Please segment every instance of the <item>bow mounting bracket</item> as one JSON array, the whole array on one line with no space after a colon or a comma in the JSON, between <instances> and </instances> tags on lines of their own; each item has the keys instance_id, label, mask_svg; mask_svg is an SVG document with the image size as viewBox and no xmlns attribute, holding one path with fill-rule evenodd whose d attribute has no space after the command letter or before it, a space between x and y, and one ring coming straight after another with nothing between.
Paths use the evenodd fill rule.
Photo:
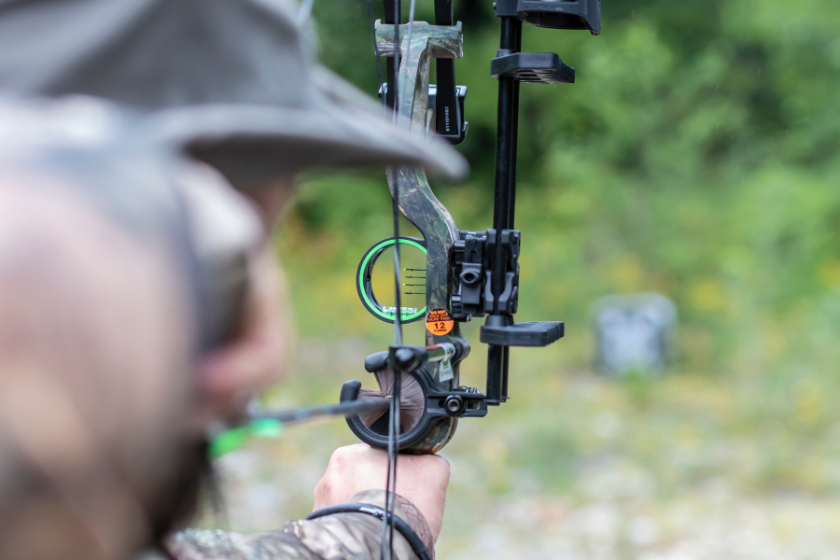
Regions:
<instances>
[{"instance_id":1,"label":"bow mounting bracket","mask_svg":"<svg viewBox=\"0 0 840 560\"><path fill-rule=\"evenodd\" d=\"M589 30L592 35L601 35L601 19L600 0L497 0L494 4L497 17L514 17L538 27L568 30Z\"/></svg>"}]
</instances>

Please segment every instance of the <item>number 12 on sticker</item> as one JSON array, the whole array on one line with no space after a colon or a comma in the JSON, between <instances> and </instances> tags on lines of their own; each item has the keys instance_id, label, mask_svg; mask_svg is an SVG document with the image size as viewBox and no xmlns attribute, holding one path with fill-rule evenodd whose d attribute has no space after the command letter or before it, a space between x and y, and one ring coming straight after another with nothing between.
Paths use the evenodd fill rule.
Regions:
<instances>
[{"instance_id":1,"label":"number 12 on sticker","mask_svg":"<svg viewBox=\"0 0 840 560\"><path fill-rule=\"evenodd\" d=\"M448 311L444 308L438 308L430 311L427 317L426 322L427 330L434 335L440 336L448 334L454 328L454 321Z\"/></svg>"}]
</instances>

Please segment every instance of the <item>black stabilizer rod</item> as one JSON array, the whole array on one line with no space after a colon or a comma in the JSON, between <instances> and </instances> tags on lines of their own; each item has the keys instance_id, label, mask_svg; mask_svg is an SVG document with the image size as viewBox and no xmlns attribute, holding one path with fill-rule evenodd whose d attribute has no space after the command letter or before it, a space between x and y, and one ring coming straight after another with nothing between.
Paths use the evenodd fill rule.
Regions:
<instances>
[{"instance_id":1,"label":"black stabilizer rod","mask_svg":"<svg viewBox=\"0 0 840 560\"><path fill-rule=\"evenodd\" d=\"M493 308L485 324L501 326L512 322L512 318L499 308L500 297L505 287L506 262L500 237L503 230L514 228L514 203L516 188L516 162L518 131L519 83L513 76L499 76L497 127L496 165L493 226L497 236L491 276L491 288L494 298ZM499 405L507 399L509 350L507 346L488 345L487 405ZM500 56L520 51L522 24L517 17L501 17Z\"/></svg>"}]
</instances>

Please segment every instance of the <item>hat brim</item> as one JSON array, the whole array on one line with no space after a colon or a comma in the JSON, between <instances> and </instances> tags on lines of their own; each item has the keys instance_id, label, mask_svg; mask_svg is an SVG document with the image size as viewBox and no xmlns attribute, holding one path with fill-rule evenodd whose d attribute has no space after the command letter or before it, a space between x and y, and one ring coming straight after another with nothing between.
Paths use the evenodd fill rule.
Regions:
<instances>
[{"instance_id":1,"label":"hat brim","mask_svg":"<svg viewBox=\"0 0 840 560\"><path fill-rule=\"evenodd\" d=\"M421 166L429 173L452 179L463 179L470 170L465 159L449 145L437 139L415 137L386 119L380 106L332 74L322 70L319 81L320 90L317 101L306 108L293 108L278 106L235 104L204 105L173 108L158 111L154 117L155 129L158 134L181 145L193 156L214 166L236 184L243 185L255 183L270 177L318 168L383 167L389 165L408 165Z\"/></svg>"}]
</instances>

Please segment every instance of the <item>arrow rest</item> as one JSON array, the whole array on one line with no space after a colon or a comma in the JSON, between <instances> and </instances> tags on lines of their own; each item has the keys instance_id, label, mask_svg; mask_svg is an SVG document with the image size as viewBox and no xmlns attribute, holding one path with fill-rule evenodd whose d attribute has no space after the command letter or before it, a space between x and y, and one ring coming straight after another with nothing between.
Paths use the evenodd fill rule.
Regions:
<instances>
[{"instance_id":1,"label":"arrow rest","mask_svg":"<svg viewBox=\"0 0 840 560\"><path fill-rule=\"evenodd\" d=\"M436 453L449 441L455 430L450 427L463 417L482 417L487 414L486 397L473 388L459 387L452 390L443 390L428 371L428 364L461 359L457 346L450 344L443 344L432 347L392 346L389 350L370 355L365 362L366 370L381 379L381 391L361 390L361 382L353 380L344 383L341 393L341 403L377 399L393 391L388 383L393 383L392 371L397 367L406 375L400 382L404 401L402 407L407 417L401 424L397 443L400 450L412 453ZM374 447L386 448L388 444L387 419L383 411L346 418L351 430L363 441Z\"/></svg>"}]
</instances>

